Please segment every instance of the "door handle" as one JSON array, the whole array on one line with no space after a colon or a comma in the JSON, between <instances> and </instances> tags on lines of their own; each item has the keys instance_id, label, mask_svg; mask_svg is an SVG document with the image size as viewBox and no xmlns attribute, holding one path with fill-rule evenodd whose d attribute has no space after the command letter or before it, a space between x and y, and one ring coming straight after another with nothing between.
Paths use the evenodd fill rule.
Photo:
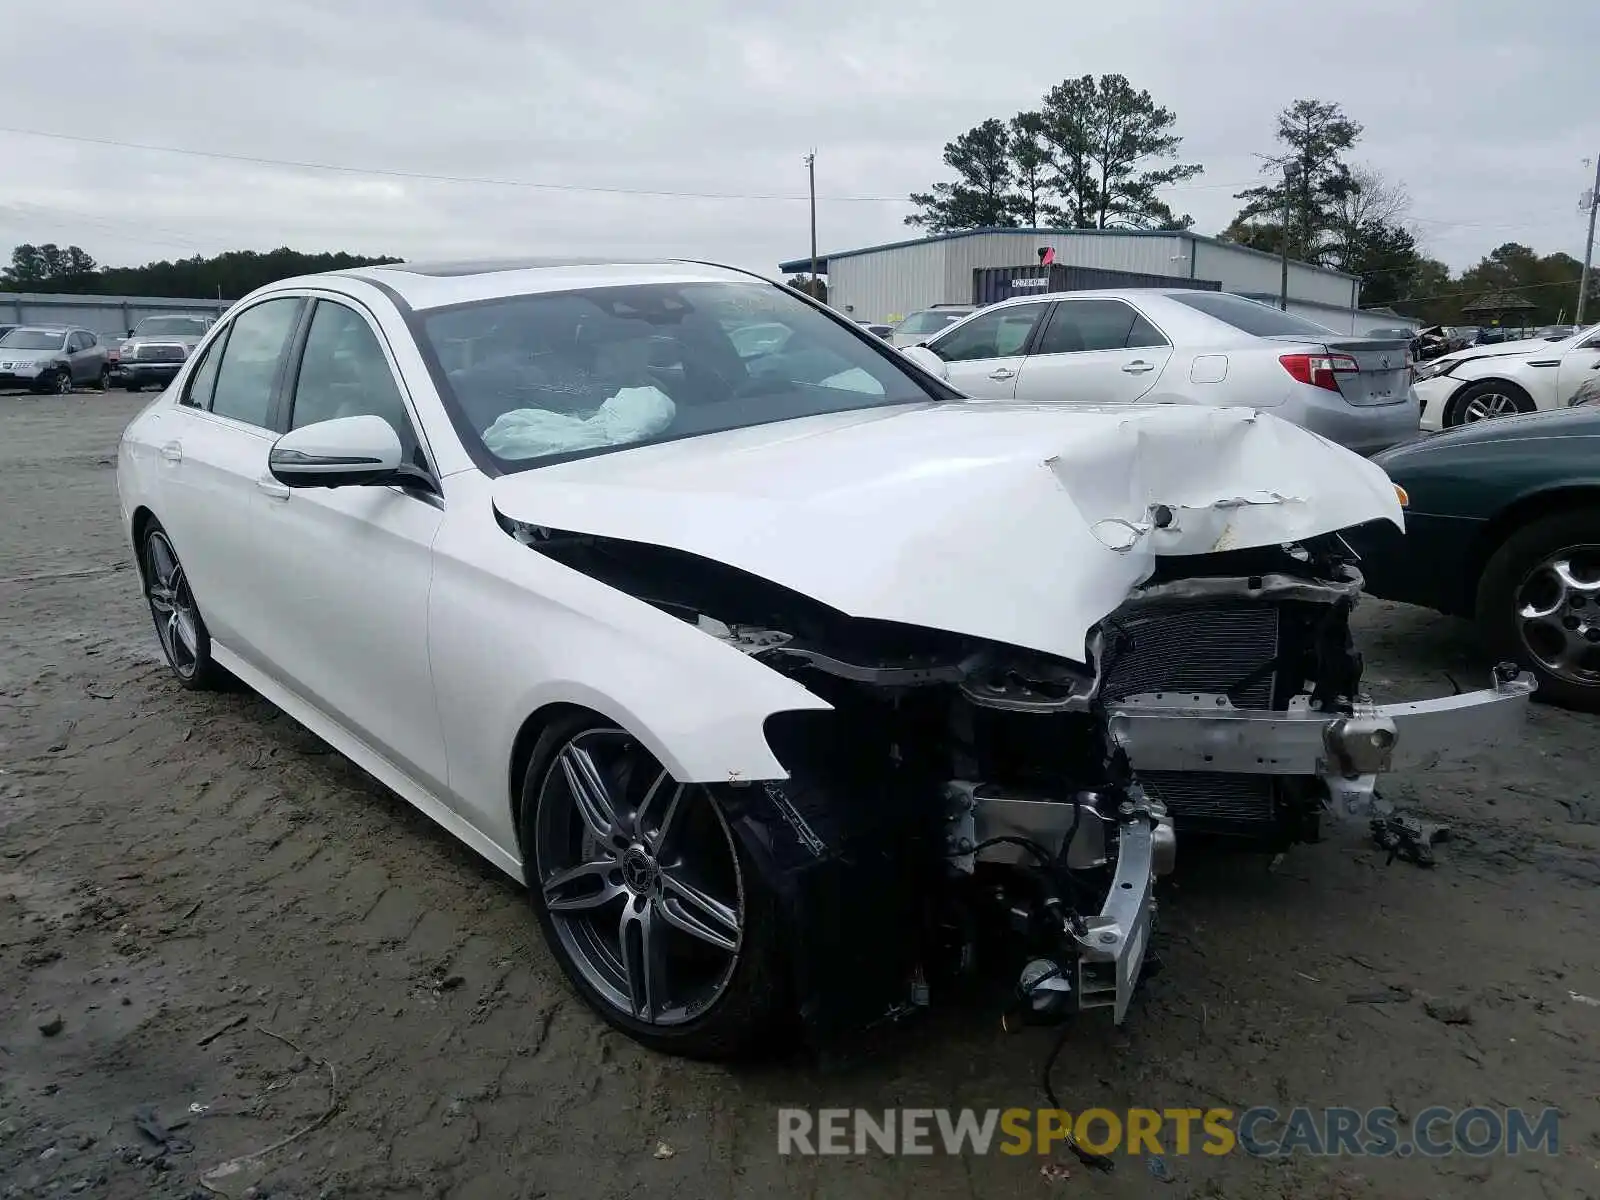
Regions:
<instances>
[{"instance_id":1,"label":"door handle","mask_svg":"<svg viewBox=\"0 0 1600 1200\"><path fill-rule=\"evenodd\" d=\"M1011 369L1002 367L997 369L989 374L988 378L999 381L1007 380L1013 378L1015 374Z\"/></svg>"},{"instance_id":2,"label":"door handle","mask_svg":"<svg viewBox=\"0 0 1600 1200\"><path fill-rule=\"evenodd\" d=\"M1148 362L1143 360L1135 360L1126 364L1121 368L1123 372L1133 374L1140 374L1145 373L1154 369L1154 364Z\"/></svg>"},{"instance_id":3,"label":"door handle","mask_svg":"<svg viewBox=\"0 0 1600 1200\"><path fill-rule=\"evenodd\" d=\"M256 482L257 488L266 495L276 500L288 500L291 490L288 486L278 481L270 475L262 475Z\"/></svg>"},{"instance_id":4,"label":"door handle","mask_svg":"<svg viewBox=\"0 0 1600 1200\"><path fill-rule=\"evenodd\" d=\"M181 462L183 457L181 443L177 441L170 441L162 446L160 451L163 459L169 462L176 463Z\"/></svg>"}]
</instances>

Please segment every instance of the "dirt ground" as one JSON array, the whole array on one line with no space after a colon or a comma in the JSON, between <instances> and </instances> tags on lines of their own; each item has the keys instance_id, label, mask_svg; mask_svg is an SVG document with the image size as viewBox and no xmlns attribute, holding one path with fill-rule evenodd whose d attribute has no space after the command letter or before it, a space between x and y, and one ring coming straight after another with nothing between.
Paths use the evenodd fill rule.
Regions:
<instances>
[{"instance_id":1,"label":"dirt ground","mask_svg":"<svg viewBox=\"0 0 1600 1200\"><path fill-rule=\"evenodd\" d=\"M806 1196L1267 1198L1600 1196L1600 1007L1577 997L1600 997L1600 780L1595 719L1540 708L1523 743L1471 768L1394 778L1391 794L1456 831L1434 871L1386 861L1354 828L1291 854L1282 864L1186 861L1163 909L1166 970L1147 984L1125 1029L1085 1018L1070 1033L1055 1079L1068 1107L1392 1106L1409 1118L1427 1105L1560 1107L1559 1156L1267 1160L1168 1156L1165 1182L1137 1157L1100 1176L1067 1161L1067 1178L1049 1178L1038 1157L779 1157L776 1107L1001 1107L1042 1105L1037 1076L1054 1031L1001 1032L994 1012L951 1012L882 1039L871 1058L837 1069L795 1060L733 1070L658 1058L610 1032L570 997L515 886L264 702L248 694L187 695L167 679L116 521L112 460L119 430L148 396L0 397L0 1196L203 1197L202 1172L299 1133L250 1168L212 1180L223 1193L264 1197ZM1486 676L1465 626L1420 611L1368 601L1360 623L1378 697L1438 695ZM1448 1024L1428 1014L1428 1001L1462 1005L1469 1023Z\"/></svg>"}]
</instances>

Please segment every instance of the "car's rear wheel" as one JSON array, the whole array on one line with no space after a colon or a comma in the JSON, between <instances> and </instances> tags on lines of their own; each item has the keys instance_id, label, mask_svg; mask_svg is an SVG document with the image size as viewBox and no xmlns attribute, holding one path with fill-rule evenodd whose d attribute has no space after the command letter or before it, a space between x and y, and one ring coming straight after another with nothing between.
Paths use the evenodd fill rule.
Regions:
<instances>
[{"instance_id":1,"label":"car's rear wheel","mask_svg":"<svg viewBox=\"0 0 1600 1200\"><path fill-rule=\"evenodd\" d=\"M588 714L578 714L547 727L534 748L522 787L519 826L527 882L545 938L576 991L607 1021L651 1048L693 1057L726 1058L750 1052L783 1009L775 900L730 826L714 787L677 783L637 738Z\"/></svg>"},{"instance_id":2,"label":"car's rear wheel","mask_svg":"<svg viewBox=\"0 0 1600 1200\"><path fill-rule=\"evenodd\" d=\"M1516 385L1497 380L1486 380L1467 386L1452 400L1445 424L1451 426L1535 411L1533 400L1524 390Z\"/></svg>"},{"instance_id":3,"label":"car's rear wheel","mask_svg":"<svg viewBox=\"0 0 1600 1200\"><path fill-rule=\"evenodd\" d=\"M101 392L109 391L110 385L111 369L109 365L103 365L100 370L96 386Z\"/></svg>"},{"instance_id":4,"label":"car's rear wheel","mask_svg":"<svg viewBox=\"0 0 1600 1200\"><path fill-rule=\"evenodd\" d=\"M1477 616L1487 644L1498 655L1511 658L1534 673L1540 685L1535 698L1586 711L1600 711L1600 508L1590 507L1540 517L1514 531L1492 555L1481 577L1477 600Z\"/></svg>"},{"instance_id":5,"label":"car's rear wheel","mask_svg":"<svg viewBox=\"0 0 1600 1200\"><path fill-rule=\"evenodd\" d=\"M229 676L212 660L210 639L187 577L170 539L161 525L153 519L144 532L142 562L146 597L168 667L181 685L194 690L213 690L225 686Z\"/></svg>"}]
</instances>

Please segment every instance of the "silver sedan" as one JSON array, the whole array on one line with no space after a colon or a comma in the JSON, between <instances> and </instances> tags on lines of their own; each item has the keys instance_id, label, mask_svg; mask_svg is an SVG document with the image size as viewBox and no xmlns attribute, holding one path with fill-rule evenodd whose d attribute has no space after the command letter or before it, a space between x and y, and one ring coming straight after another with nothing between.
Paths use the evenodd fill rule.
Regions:
<instances>
[{"instance_id":1,"label":"silver sedan","mask_svg":"<svg viewBox=\"0 0 1600 1200\"><path fill-rule=\"evenodd\" d=\"M1172 403L1261 408L1358 452L1372 454L1418 433L1420 408L1414 392L1408 339L1349 337L1260 302L1227 293L1172 288L1087 291L1016 298L981 309L906 352L971 398L1078 404Z\"/></svg>"}]
</instances>

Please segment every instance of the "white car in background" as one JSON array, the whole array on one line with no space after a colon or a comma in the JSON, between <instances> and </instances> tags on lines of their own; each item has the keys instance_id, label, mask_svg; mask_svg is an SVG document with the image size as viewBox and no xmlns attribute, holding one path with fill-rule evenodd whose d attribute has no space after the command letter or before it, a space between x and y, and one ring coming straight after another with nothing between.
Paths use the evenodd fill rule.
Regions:
<instances>
[{"instance_id":1,"label":"white car in background","mask_svg":"<svg viewBox=\"0 0 1600 1200\"><path fill-rule=\"evenodd\" d=\"M1416 390L1422 403L1421 428L1432 431L1495 417L1565 408L1572 403L1582 385L1600 370L1600 325L1594 325L1556 342L1537 338L1485 345L1445 354L1418 367Z\"/></svg>"},{"instance_id":2,"label":"white car in background","mask_svg":"<svg viewBox=\"0 0 1600 1200\"><path fill-rule=\"evenodd\" d=\"M1409 339L1352 338L1262 303L1226 293L1177 288L1084 291L1015 298L986 307L920 345L903 351L972 398L1074 404L1170 403L1263 409L1358 452L1371 454L1416 435L1420 407L1412 389Z\"/></svg>"}]
</instances>

